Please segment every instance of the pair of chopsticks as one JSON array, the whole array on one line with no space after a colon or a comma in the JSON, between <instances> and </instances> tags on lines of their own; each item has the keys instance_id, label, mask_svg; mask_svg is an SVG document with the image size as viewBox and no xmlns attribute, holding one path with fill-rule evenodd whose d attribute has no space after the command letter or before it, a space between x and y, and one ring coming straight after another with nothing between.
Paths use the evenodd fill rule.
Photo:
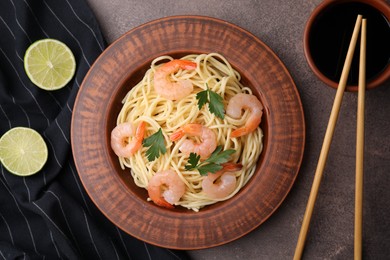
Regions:
<instances>
[{"instance_id":1,"label":"pair of chopsticks","mask_svg":"<svg viewBox=\"0 0 390 260\"><path fill-rule=\"evenodd\" d=\"M339 112L344 91L346 87L347 80L352 61L353 56L360 29L361 28L360 58L359 69L358 105L357 114L356 165L355 210L355 225L354 248L355 259L362 259L362 210L363 188L363 159L364 137L364 110L365 90L366 86L365 79L366 47L366 19L362 19L362 15L358 15L342 72L330 116L318 162L311 190L303 220L294 256L294 260L301 259L308 230L314 206L318 192L329 150Z\"/></svg>"}]
</instances>

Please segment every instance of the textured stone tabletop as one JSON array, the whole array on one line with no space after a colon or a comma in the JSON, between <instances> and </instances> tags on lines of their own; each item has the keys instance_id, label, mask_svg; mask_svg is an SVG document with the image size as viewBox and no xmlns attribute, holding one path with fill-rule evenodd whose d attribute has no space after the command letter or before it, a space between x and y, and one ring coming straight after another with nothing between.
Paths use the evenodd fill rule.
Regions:
<instances>
[{"instance_id":1,"label":"textured stone tabletop","mask_svg":"<svg viewBox=\"0 0 390 260\"><path fill-rule=\"evenodd\" d=\"M267 221L249 234L228 244L208 249L189 251L190 256L194 259L292 259L311 187L326 127L336 91L323 83L312 73L304 57L303 44L303 33L305 24L310 14L322 0L285 0L281 1L267 0L201 0L161 1L145 0L141 1L127 0L87 0L95 13L108 43L112 42L132 28L158 18L174 15L204 15L222 19L239 26L251 32L272 49L282 61L290 72L300 93L305 115L307 135L305 153L300 172L292 189L283 203ZM355 153L357 93L345 93L313 215L303 257L305 259L353 259L355 170ZM366 93L366 114L364 178L363 249L364 259L389 259L390 252L390 82Z\"/></svg>"}]
</instances>

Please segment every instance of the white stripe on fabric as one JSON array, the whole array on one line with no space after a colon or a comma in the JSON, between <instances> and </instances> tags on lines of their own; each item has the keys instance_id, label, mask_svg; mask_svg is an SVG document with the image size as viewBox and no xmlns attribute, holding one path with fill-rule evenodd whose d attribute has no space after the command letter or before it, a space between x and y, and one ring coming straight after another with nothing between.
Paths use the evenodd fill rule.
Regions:
<instances>
[{"instance_id":1,"label":"white stripe on fabric","mask_svg":"<svg viewBox=\"0 0 390 260\"><path fill-rule=\"evenodd\" d=\"M55 228L60 232L62 236L68 240L67 236L63 233L63 232L57 225L50 217L37 203L33 201L32 204L39 209ZM71 244L70 242L69 244Z\"/></svg>"},{"instance_id":2,"label":"white stripe on fabric","mask_svg":"<svg viewBox=\"0 0 390 260\"><path fill-rule=\"evenodd\" d=\"M19 105L19 106L25 115L27 119L28 125L31 129L31 127L30 119L27 113L24 109L24 108Z\"/></svg>"},{"instance_id":3,"label":"white stripe on fabric","mask_svg":"<svg viewBox=\"0 0 390 260\"><path fill-rule=\"evenodd\" d=\"M24 63L24 59L21 57L20 56L18 52L17 51L16 49L15 51L16 55L22 63Z\"/></svg>"},{"instance_id":4,"label":"white stripe on fabric","mask_svg":"<svg viewBox=\"0 0 390 260\"><path fill-rule=\"evenodd\" d=\"M14 97L12 96L11 95L14 104L18 106L22 111L25 115L28 123L28 125L31 129L31 126L30 119L27 113L23 107L19 104L17 104Z\"/></svg>"},{"instance_id":5,"label":"white stripe on fabric","mask_svg":"<svg viewBox=\"0 0 390 260\"><path fill-rule=\"evenodd\" d=\"M111 239L110 240L110 241L112 245L112 246L114 249L116 256L118 260L120 259L117 251L115 245Z\"/></svg>"},{"instance_id":6,"label":"white stripe on fabric","mask_svg":"<svg viewBox=\"0 0 390 260\"><path fill-rule=\"evenodd\" d=\"M39 22L38 21L38 20L36 16L32 10L30 6L26 0L24 0L25 3L33 16L36 22L46 37L49 38L49 36L41 26Z\"/></svg>"},{"instance_id":7,"label":"white stripe on fabric","mask_svg":"<svg viewBox=\"0 0 390 260\"><path fill-rule=\"evenodd\" d=\"M101 51L105 50L104 49L101 45L98 39L97 38L95 33L92 28L79 17L76 13L72 6L68 0L66 0L66 1L70 7L72 11L79 21L81 22L90 30L99 46Z\"/></svg>"},{"instance_id":8,"label":"white stripe on fabric","mask_svg":"<svg viewBox=\"0 0 390 260\"><path fill-rule=\"evenodd\" d=\"M30 118L29 118L27 113L21 105L17 104L16 103L15 98L14 96L10 96L12 97L12 102L20 108L26 116L29 128L30 126L31 128Z\"/></svg>"},{"instance_id":9,"label":"white stripe on fabric","mask_svg":"<svg viewBox=\"0 0 390 260\"><path fill-rule=\"evenodd\" d=\"M69 105L69 103L66 104L66 105L70 112L72 113L73 110L72 109Z\"/></svg>"},{"instance_id":10,"label":"white stripe on fabric","mask_svg":"<svg viewBox=\"0 0 390 260\"><path fill-rule=\"evenodd\" d=\"M181 258L177 255L171 250L169 249L165 249L176 258L180 260Z\"/></svg>"},{"instance_id":11,"label":"white stripe on fabric","mask_svg":"<svg viewBox=\"0 0 390 260\"><path fill-rule=\"evenodd\" d=\"M46 139L49 143L53 151L53 154L55 159L57 163L60 167L61 169L62 167L62 166L59 161L56 155L56 151L55 151L53 143L51 141L47 136L45 132L42 134L44 135Z\"/></svg>"},{"instance_id":12,"label":"white stripe on fabric","mask_svg":"<svg viewBox=\"0 0 390 260\"><path fill-rule=\"evenodd\" d=\"M44 113L41 107L35 97L30 90L26 87L21 78L18 72L7 55L6 54L2 49L1 47L0 50L6 58L7 60L10 64L13 69L14 69L15 73L19 79L23 86L28 92L32 97L36 104L42 114L46 119L49 127L50 123L50 122L48 118Z\"/></svg>"},{"instance_id":13,"label":"white stripe on fabric","mask_svg":"<svg viewBox=\"0 0 390 260\"><path fill-rule=\"evenodd\" d=\"M77 87L80 88L80 85L76 76L75 80Z\"/></svg>"},{"instance_id":14,"label":"white stripe on fabric","mask_svg":"<svg viewBox=\"0 0 390 260\"><path fill-rule=\"evenodd\" d=\"M15 18L16 22L20 28L24 33L30 42L30 43L32 42L31 39L26 32L19 22L17 18L17 11L15 6L12 0L9 1L12 3L12 4L14 8Z\"/></svg>"},{"instance_id":15,"label":"white stripe on fabric","mask_svg":"<svg viewBox=\"0 0 390 260\"><path fill-rule=\"evenodd\" d=\"M3 165L0 163L1 172L4 180L8 186L8 183L6 179L5 180L4 168L3 170Z\"/></svg>"},{"instance_id":16,"label":"white stripe on fabric","mask_svg":"<svg viewBox=\"0 0 390 260\"><path fill-rule=\"evenodd\" d=\"M23 180L24 184L26 187L28 195L28 201L31 202L31 199L30 190L26 182L26 177L23 177Z\"/></svg>"},{"instance_id":17,"label":"white stripe on fabric","mask_svg":"<svg viewBox=\"0 0 390 260\"><path fill-rule=\"evenodd\" d=\"M74 179L79 191L85 205L86 209L87 209L89 214L92 215L86 200L79 183L76 176L75 172L72 167L71 163L69 161L69 167L72 173L72 175Z\"/></svg>"},{"instance_id":18,"label":"white stripe on fabric","mask_svg":"<svg viewBox=\"0 0 390 260\"><path fill-rule=\"evenodd\" d=\"M45 0L43 0L44 4L46 5L49 10L59 22L63 27L71 36L77 43L82 53L84 59L89 67L91 66L86 57L83 50L81 45L79 41L72 33L62 22L59 18L50 7Z\"/></svg>"},{"instance_id":19,"label":"white stripe on fabric","mask_svg":"<svg viewBox=\"0 0 390 260\"><path fill-rule=\"evenodd\" d=\"M1 105L0 103L0 109L3 113L8 122L10 130L12 127L11 122L9 118L4 110Z\"/></svg>"},{"instance_id":20,"label":"white stripe on fabric","mask_svg":"<svg viewBox=\"0 0 390 260\"><path fill-rule=\"evenodd\" d=\"M11 241L12 245L14 245L14 241L12 233L8 223L2 214L0 212L0 216L3 220L7 228Z\"/></svg>"},{"instance_id":21,"label":"white stripe on fabric","mask_svg":"<svg viewBox=\"0 0 390 260\"><path fill-rule=\"evenodd\" d=\"M71 234L72 238L74 241L79 251L80 253L81 251L77 242L76 237L75 237L73 232L66 217L65 212L62 206L61 200L60 199L53 191L49 190L46 192L49 193L53 195L56 199L57 200L60 207L60 209L65 220L67 226Z\"/></svg>"},{"instance_id":22,"label":"white stripe on fabric","mask_svg":"<svg viewBox=\"0 0 390 260\"><path fill-rule=\"evenodd\" d=\"M57 119L56 117L55 122L56 124L60 130L65 140L69 145L70 143L63 130L59 124Z\"/></svg>"},{"instance_id":23,"label":"white stripe on fabric","mask_svg":"<svg viewBox=\"0 0 390 260\"><path fill-rule=\"evenodd\" d=\"M50 229L49 233L50 233L51 240L53 244L56 251L58 257L60 258L61 257L58 249L53 237L52 231Z\"/></svg>"},{"instance_id":24,"label":"white stripe on fabric","mask_svg":"<svg viewBox=\"0 0 390 260\"><path fill-rule=\"evenodd\" d=\"M31 228L27 218L26 217L19 206L17 201L15 197L10 190L6 184L1 178L0 180L13 199L18 210L24 219L27 225L32 242L34 249L34 250L38 255L38 253L35 242L34 236L33 236ZM3 173L3 170L2 171ZM3 174L4 176L4 173Z\"/></svg>"},{"instance_id":25,"label":"white stripe on fabric","mask_svg":"<svg viewBox=\"0 0 390 260\"><path fill-rule=\"evenodd\" d=\"M4 260L7 260L1 250L0 253L0 254Z\"/></svg>"},{"instance_id":26,"label":"white stripe on fabric","mask_svg":"<svg viewBox=\"0 0 390 260\"><path fill-rule=\"evenodd\" d=\"M152 260L151 256L147 247L147 244L144 242L143 242L147 253L150 260Z\"/></svg>"},{"instance_id":27,"label":"white stripe on fabric","mask_svg":"<svg viewBox=\"0 0 390 260\"><path fill-rule=\"evenodd\" d=\"M42 171L44 185L46 186L47 184L46 175L46 171Z\"/></svg>"},{"instance_id":28,"label":"white stripe on fabric","mask_svg":"<svg viewBox=\"0 0 390 260\"><path fill-rule=\"evenodd\" d=\"M89 232L90 238L92 243L94 247L96 252L100 259L102 259L101 255L100 254L93 238L89 225L86 213L84 212L86 211L83 211L86 224L88 232Z\"/></svg>"},{"instance_id":29,"label":"white stripe on fabric","mask_svg":"<svg viewBox=\"0 0 390 260\"><path fill-rule=\"evenodd\" d=\"M28 123L29 127L31 126L30 121L30 120L27 113L26 112L23 108L23 107L18 104L16 104L15 98L11 95L10 95L12 98L13 103L19 107L23 112L26 116ZM11 129L11 123L5 112L1 107L1 104L0 107L7 119L8 119L10 127ZM20 58L18 52L17 54L16 49L15 51L16 55ZM5 24L5 21L0 17L3 21ZM6 24L5 25L9 28ZM12 35L14 36L13 33Z\"/></svg>"},{"instance_id":30,"label":"white stripe on fabric","mask_svg":"<svg viewBox=\"0 0 390 260\"><path fill-rule=\"evenodd\" d=\"M59 107L59 108L63 108L62 107L60 103L57 99L52 93L48 91L48 93Z\"/></svg>"},{"instance_id":31,"label":"white stripe on fabric","mask_svg":"<svg viewBox=\"0 0 390 260\"><path fill-rule=\"evenodd\" d=\"M125 243L124 242L123 238L119 229L117 229L119 228L115 226L116 229L120 238L122 244L124 248L127 255L128 259L132 259L131 258L128 251Z\"/></svg>"},{"instance_id":32,"label":"white stripe on fabric","mask_svg":"<svg viewBox=\"0 0 390 260\"><path fill-rule=\"evenodd\" d=\"M4 24L11 34L14 39L16 40L16 38L14 34L8 25L3 19L0 15L0 19Z\"/></svg>"}]
</instances>

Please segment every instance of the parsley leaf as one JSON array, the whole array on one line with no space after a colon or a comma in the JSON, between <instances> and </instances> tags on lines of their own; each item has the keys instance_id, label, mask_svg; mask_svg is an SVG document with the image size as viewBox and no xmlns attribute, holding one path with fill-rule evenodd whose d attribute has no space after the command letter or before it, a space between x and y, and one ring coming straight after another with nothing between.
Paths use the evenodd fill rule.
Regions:
<instances>
[{"instance_id":1,"label":"parsley leaf","mask_svg":"<svg viewBox=\"0 0 390 260\"><path fill-rule=\"evenodd\" d=\"M218 146L210 156L209 158L202 162L198 162L200 161L200 155L191 152L188 160L188 164L184 166L186 170L190 170L197 169L201 175L206 175L209 173L214 173L222 169L224 167L220 164L226 163L230 159L230 155L236 152L234 151L236 150L230 149L223 151L222 150L222 146Z\"/></svg>"},{"instance_id":2,"label":"parsley leaf","mask_svg":"<svg viewBox=\"0 0 390 260\"><path fill-rule=\"evenodd\" d=\"M208 98L208 89L197 93L196 98L197 100L198 98L198 108L201 109L205 103L206 104L208 101L209 103Z\"/></svg>"},{"instance_id":3,"label":"parsley leaf","mask_svg":"<svg viewBox=\"0 0 390 260\"><path fill-rule=\"evenodd\" d=\"M198 108L201 109L207 102L209 105L209 109L210 113L214 114L218 117L222 119L224 119L224 112L225 114L224 108L223 99L220 95L215 92L211 90L210 90L207 85L207 89L203 91L197 93L196 97L198 101Z\"/></svg>"},{"instance_id":4,"label":"parsley leaf","mask_svg":"<svg viewBox=\"0 0 390 260\"><path fill-rule=\"evenodd\" d=\"M209 96L210 100L209 105L209 111L214 114L218 117L222 119L224 119L225 112L224 109L223 98L215 92L210 90L209 91Z\"/></svg>"},{"instance_id":5,"label":"parsley leaf","mask_svg":"<svg viewBox=\"0 0 390 260\"><path fill-rule=\"evenodd\" d=\"M196 168L198 164L200 159L200 155L198 155L195 153L190 153L190 155L188 161L189 164L185 165L185 169L187 170L191 170Z\"/></svg>"},{"instance_id":6,"label":"parsley leaf","mask_svg":"<svg viewBox=\"0 0 390 260\"><path fill-rule=\"evenodd\" d=\"M206 164L199 167L198 170L201 175L207 175L209 173L214 173L222 169L223 167L223 166L219 164L209 163L210 164Z\"/></svg>"},{"instance_id":7,"label":"parsley leaf","mask_svg":"<svg viewBox=\"0 0 390 260\"><path fill-rule=\"evenodd\" d=\"M147 138L146 137L143 141L143 145L144 147L148 147L150 148L146 151L146 155L149 161L153 161L161 155L159 154L164 154L166 153L166 149L164 141L164 137L162 133L162 129L160 128L157 132Z\"/></svg>"},{"instance_id":8,"label":"parsley leaf","mask_svg":"<svg viewBox=\"0 0 390 260\"><path fill-rule=\"evenodd\" d=\"M222 164L228 162L230 158L230 154L231 156L234 152L235 154L235 150L231 149L226 150L220 153L219 153L222 148L222 146L218 146L217 148L206 161L206 162L218 164ZM217 151L218 147L220 147L219 151Z\"/></svg>"}]
</instances>

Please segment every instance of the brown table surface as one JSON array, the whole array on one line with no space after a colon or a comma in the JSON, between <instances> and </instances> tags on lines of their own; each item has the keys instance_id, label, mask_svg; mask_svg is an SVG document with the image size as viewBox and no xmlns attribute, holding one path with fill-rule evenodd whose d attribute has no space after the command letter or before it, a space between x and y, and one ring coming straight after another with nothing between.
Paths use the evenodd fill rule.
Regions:
<instances>
[{"instance_id":1,"label":"brown table surface","mask_svg":"<svg viewBox=\"0 0 390 260\"><path fill-rule=\"evenodd\" d=\"M208 249L189 251L190 256L194 259L292 259L311 187L326 127L336 91L323 83L312 73L304 57L303 44L303 31L309 15L322 0L286 0L282 1L266 0L201 0L161 1L145 0L141 1L129 0L87 0L95 14L109 44L132 28L158 18L174 15L204 15L222 19L235 24L253 33L276 53L290 72L300 93L304 109L307 132L305 153L300 172L290 193L277 211L262 225L247 235L228 244ZM303 257L305 259L353 259L355 170L355 154L357 93L345 93L313 215ZM366 93L365 152L364 170L363 251L365 259L389 259L390 251L390 86L389 82L382 86Z\"/></svg>"}]
</instances>

